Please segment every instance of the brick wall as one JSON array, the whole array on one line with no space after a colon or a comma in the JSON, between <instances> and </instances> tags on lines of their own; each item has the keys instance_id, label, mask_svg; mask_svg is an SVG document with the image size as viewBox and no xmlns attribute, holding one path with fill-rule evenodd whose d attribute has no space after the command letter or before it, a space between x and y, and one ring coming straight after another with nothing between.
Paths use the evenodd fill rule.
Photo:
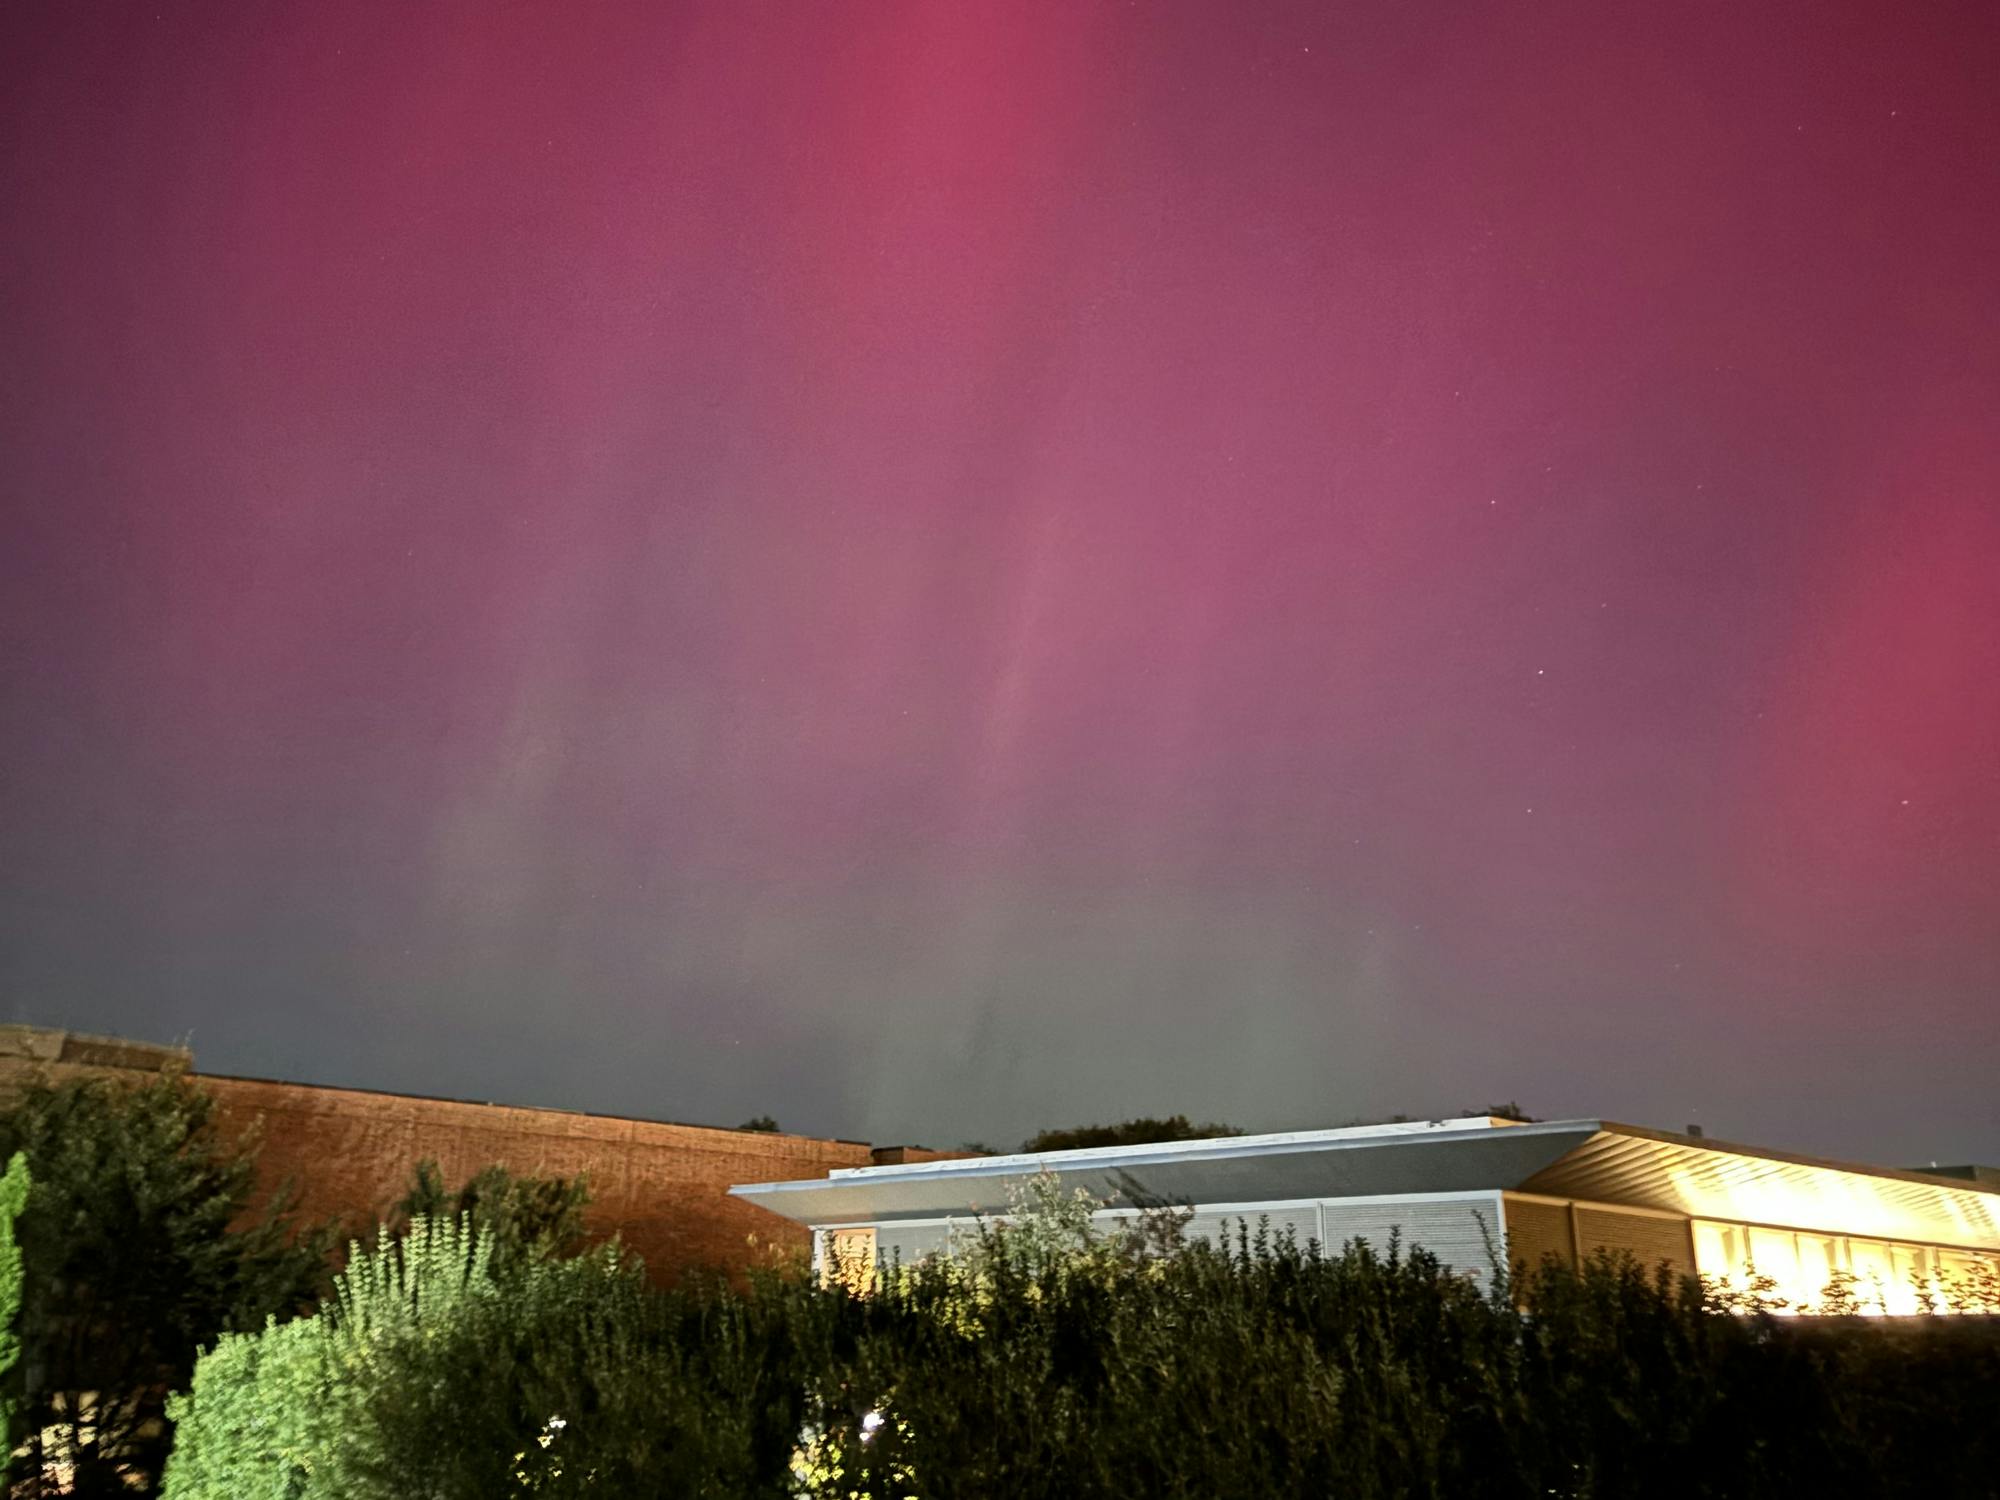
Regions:
<instances>
[{"instance_id":1,"label":"brick wall","mask_svg":"<svg viewBox=\"0 0 2000 1500\"><path fill-rule=\"evenodd\" d=\"M340 1218L363 1233L404 1193L419 1160L434 1157L451 1187L492 1163L518 1174L587 1176L594 1199L585 1217L593 1233L618 1233L661 1280L693 1266L745 1267L761 1255L750 1241L806 1251L808 1231L726 1193L732 1184L821 1177L834 1168L947 1158L961 1154L907 1146L875 1150L863 1143L378 1093L368 1091L196 1074L196 1081L215 1095L226 1134L254 1126L262 1133L259 1173L268 1188L293 1179L301 1191L301 1212L309 1219ZM190 1063L186 1051L26 1027L0 1026L0 1084L36 1073L56 1078L91 1072L137 1073Z\"/></svg>"},{"instance_id":2,"label":"brick wall","mask_svg":"<svg viewBox=\"0 0 2000 1500\"><path fill-rule=\"evenodd\" d=\"M497 1164L517 1174L587 1176L593 1199L586 1216L593 1233L617 1233L662 1277L694 1265L745 1266L755 1255L749 1239L804 1251L809 1239L802 1229L726 1194L733 1183L820 1177L832 1168L870 1165L872 1152L865 1144L577 1114L202 1075L199 1081L215 1095L227 1130L255 1124L263 1133L259 1172L271 1186L293 1176L302 1190L301 1210L309 1219L338 1214L364 1223L387 1208L406 1190L416 1163L427 1157L437 1159L446 1182L455 1186L486 1165Z\"/></svg>"}]
</instances>

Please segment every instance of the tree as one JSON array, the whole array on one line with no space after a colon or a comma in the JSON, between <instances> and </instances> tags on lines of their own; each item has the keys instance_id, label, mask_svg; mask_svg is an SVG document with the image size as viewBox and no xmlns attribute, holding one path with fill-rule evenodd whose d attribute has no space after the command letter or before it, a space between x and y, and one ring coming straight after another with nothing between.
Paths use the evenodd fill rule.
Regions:
<instances>
[{"instance_id":1,"label":"tree","mask_svg":"<svg viewBox=\"0 0 2000 1500\"><path fill-rule=\"evenodd\" d=\"M737 1127L739 1131L770 1133L777 1133L781 1129L774 1117L766 1114L754 1117Z\"/></svg>"},{"instance_id":2,"label":"tree","mask_svg":"<svg viewBox=\"0 0 2000 1500\"><path fill-rule=\"evenodd\" d=\"M1237 1136L1244 1133L1240 1128L1218 1123L1192 1124L1184 1114L1163 1119L1137 1118L1113 1125L1094 1125L1065 1129L1044 1130L1023 1143L1023 1151L1032 1153Z\"/></svg>"},{"instance_id":3,"label":"tree","mask_svg":"<svg viewBox=\"0 0 2000 1500\"><path fill-rule=\"evenodd\" d=\"M416 1166L410 1189L396 1207L393 1221L399 1229L420 1218L453 1221L465 1215L487 1244L497 1265L504 1269L522 1262L570 1256L578 1252L588 1240L583 1214L591 1199L586 1177L517 1176L497 1164L485 1167L454 1191L446 1186L436 1160L425 1159Z\"/></svg>"},{"instance_id":4,"label":"tree","mask_svg":"<svg viewBox=\"0 0 2000 1500\"><path fill-rule=\"evenodd\" d=\"M17 1323L21 1307L23 1283L22 1260L15 1225L28 1197L31 1181L25 1155L17 1151L9 1161L4 1177L0 1177L0 1382L8 1382L17 1364L21 1349ZM13 1450L16 1403L6 1385L0 1383L0 1487L4 1485Z\"/></svg>"},{"instance_id":5,"label":"tree","mask_svg":"<svg viewBox=\"0 0 2000 1500\"><path fill-rule=\"evenodd\" d=\"M325 1281L330 1231L299 1230L290 1193L258 1194L253 1138L224 1139L216 1123L213 1098L175 1071L137 1083L100 1077L30 1085L0 1117L0 1152L22 1155L32 1181L15 1228L22 1266L19 1399L29 1432L28 1473L13 1494L39 1495L57 1461L71 1471L68 1495L125 1496L151 1488L171 1439L162 1408L167 1391L186 1382L199 1349L226 1331L256 1328L270 1316L311 1305Z\"/></svg>"}]
</instances>

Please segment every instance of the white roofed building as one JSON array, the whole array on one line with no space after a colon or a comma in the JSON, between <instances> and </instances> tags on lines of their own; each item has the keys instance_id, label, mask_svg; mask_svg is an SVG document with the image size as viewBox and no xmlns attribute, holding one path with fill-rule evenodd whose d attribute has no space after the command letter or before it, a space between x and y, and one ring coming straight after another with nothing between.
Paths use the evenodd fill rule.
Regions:
<instances>
[{"instance_id":1,"label":"white roofed building","mask_svg":"<svg viewBox=\"0 0 2000 1500\"><path fill-rule=\"evenodd\" d=\"M1264 1135L840 1169L821 1179L739 1185L731 1192L812 1230L815 1259L862 1254L906 1263L943 1250L984 1217L1005 1218L1027 1184L1044 1171L1098 1199L1106 1223L1163 1203L1190 1209L1189 1236L1236 1235L1242 1225L1337 1249L1357 1239L1384 1250L1391 1235L1482 1281L1498 1256L1533 1265L1548 1255L1573 1264L1601 1249L1741 1283L1751 1266L1792 1303L1814 1303L1837 1270L1855 1277L1855 1292L1872 1311L1918 1312L1925 1284L2000 1272L2000 1184L1970 1168L1921 1172L1829 1161L1594 1119L1527 1123L1477 1117Z\"/></svg>"}]
</instances>

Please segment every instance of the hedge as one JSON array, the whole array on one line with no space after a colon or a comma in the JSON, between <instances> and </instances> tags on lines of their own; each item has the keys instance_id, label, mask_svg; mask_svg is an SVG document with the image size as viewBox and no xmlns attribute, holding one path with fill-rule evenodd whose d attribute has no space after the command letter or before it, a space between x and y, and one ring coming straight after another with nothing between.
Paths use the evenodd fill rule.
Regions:
<instances>
[{"instance_id":1,"label":"hedge","mask_svg":"<svg viewBox=\"0 0 2000 1500\"><path fill-rule=\"evenodd\" d=\"M169 1500L365 1500L394 1496L1039 1497L1567 1497L1992 1496L2000 1469L2000 1319L1789 1319L1715 1312L1697 1285L1603 1257L1578 1271L1552 1266L1484 1293L1421 1251L1355 1245L1333 1255L1262 1236L1155 1256L1114 1244L1067 1256L998 1231L963 1258L892 1269L863 1297L795 1271L654 1290L613 1250L496 1275L464 1226L420 1222L409 1237L359 1254L321 1315L221 1341L171 1408L179 1429L165 1484Z\"/></svg>"}]
</instances>

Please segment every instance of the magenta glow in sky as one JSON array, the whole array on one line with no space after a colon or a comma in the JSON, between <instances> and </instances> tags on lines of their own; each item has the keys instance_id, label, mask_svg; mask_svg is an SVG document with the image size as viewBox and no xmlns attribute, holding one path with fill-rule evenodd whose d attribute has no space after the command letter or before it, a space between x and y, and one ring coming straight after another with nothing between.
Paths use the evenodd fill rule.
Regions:
<instances>
[{"instance_id":1,"label":"magenta glow in sky","mask_svg":"<svg viewBox=\"0 0 2000 1500\"><path fill-rule=\"evenodd\" d=\"M193 1041L207 1068L724 1123L767 1111L796 1129L944 1144L1117 1115L1180 1112L1272 1128L1501 1101L1897 1160L2000 1155L2000 192L2000 19L1989 4L1236 4L85 4L13 5L0 24L0 983L15 1018Z\"/></svg>"}]
</instances>

